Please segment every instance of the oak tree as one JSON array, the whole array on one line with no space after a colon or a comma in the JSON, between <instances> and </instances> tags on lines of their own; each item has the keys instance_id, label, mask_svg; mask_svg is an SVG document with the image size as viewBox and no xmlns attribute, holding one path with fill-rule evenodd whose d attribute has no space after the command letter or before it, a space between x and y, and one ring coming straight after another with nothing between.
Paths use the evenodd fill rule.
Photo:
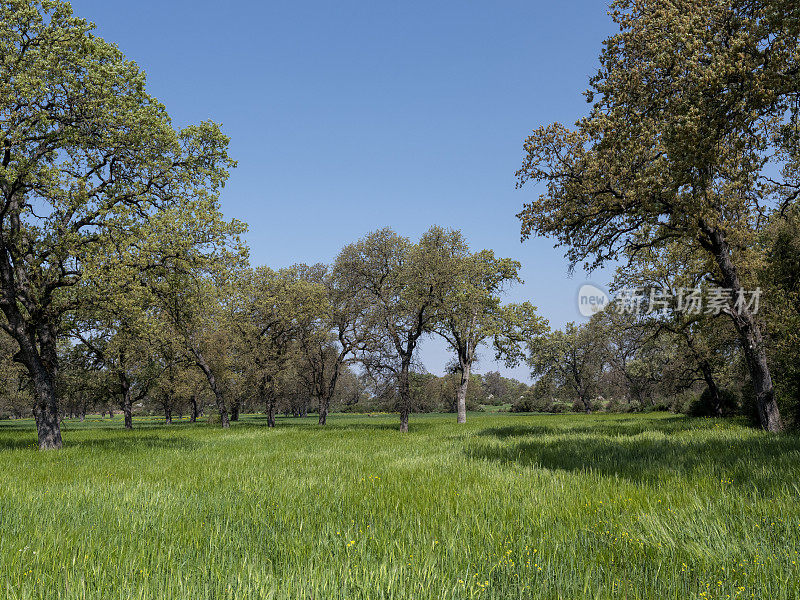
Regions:
<instances>
[{"instance_id":1,"label":"oak tree","mask_svg":"<svg viewBox=\"0 0 800 600\"><path fill-rule=\"evenodd\" d=\"M75 305L71 290L83 279L91 276L91 270L114 244L137 237L157 212L189 201L206 205L198 214L204 223L216 210L216 196L232 164L226 153L227 141L216 124L207 122L175 130L163 105L146 93L144 73L115 46L92 34L93 25L73 15L69 3L58 0L10 0L0 3L0 307L5 317L1 325L20 347L15 358L27 368L33 384L39 448L48 449L62 447L55 382L58 374L57 342L62 335L63 315Z\"/></svg>"},{"instance_id":2,"label":"oak tree","mask_svg":"<svg viewBox=\"0 0 800 600\"><path fill-rule=\"evenodd\" d=\"M746 249L755 242L761 217L767 210L794 202L800 193L796 175L800 81L800 5L793 1L753 2L749 0L678 0L668 3L652 0L615 0L610 13L621 31L605 41L597 74L591 79L586 99L592 104L589 114L570 128L557 123L537 129L525 142L526 159L518 173L520 186L531 180L545 182L546 190L520 213L523 237L533 234L552 236L564 246L573 265L582 262L588 269L620 257L620 253L670 242L696 244L713 262L718 280L736 296L746 290ZM783 429L768 363L761 323L747 303L732 304L726 310L742 340L763 428L774 432Z\"/></svg>"}]
</instances>

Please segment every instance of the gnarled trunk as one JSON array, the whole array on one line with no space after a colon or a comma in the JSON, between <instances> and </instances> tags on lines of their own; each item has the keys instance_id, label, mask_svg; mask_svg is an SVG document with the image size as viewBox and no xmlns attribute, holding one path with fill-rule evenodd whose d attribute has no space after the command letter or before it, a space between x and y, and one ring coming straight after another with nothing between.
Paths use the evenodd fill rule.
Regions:
<instances>
[{"instance_id":1,"label":"gnarled trunk","mask_svg":"<svg viewBox=\"0 0 800 600\"><path fill-rule=\"evenodd\" d=\"M200 367L204 374L214 395L221 420L221 427L226 428L230 426L227 408L221 391L217 383L214 373L206 361L202 353L193 347L192 351L194 355L196 364Z\"/></svg>"},{"instance_id":2,"label":"gnarled trunk","mask_svg":"<svg viewBox=\"0 0 800 600\"><path fill-rule=\"evenodd\" d=\"M321 390L320 398L319 421L319 425L326 425L327 417L329 413L331 400L334 394L341 370L341 366L345 356L345 351L342 351L338 356L333 368L332 375L326 386L324 382L320 383Z\"/></svg>"},{"instance_id":3,"label":"gnarled trunk","mask_svg":"<svg viewBox=\"0 0 800 600\"><path fill-rule=\"evenodd\" d=\"M723 417L723 408L719 388L713 376L713 373L711 368L707 361L702 361L700 367L709 393L712 412L712 415L716 417Z\"/></svg>"},{"instance_id":4,"label":"gnarled trunk","mask_svg":"<svg viewBox=\"0 0 800 600\"><path fill-rule=\"evenodd\" d=\"M60 422L58 416L58 403L54 387L48 373L37 373L33 380L36 397L33 411L37 428L39 450L60 449L63 444L60 429Z\"/></svg>"},{"instance_id":5,"label":"gnarled trunk","mask_svg":"<svg viewBox=\"0 0 800 600\"><path fill-rule=\"evenodd\" d=\"M47 326L38 328L39 348L37 349L32 335L28 335L25 327L21 326L13 328L15 338L19 344L21 350L14 358L27 368L33 385L34 401L33 412L37 428L39 450L60 449L63 445L60 428L58 399L56 394L55 383L57 372L57 357L55 349L55 337Z\"/></svg>"},{"instance_id":6,"label":"gnarled trunk","mask_svg":"<svg viewBox=\"0 0 800 600\"><path fill-rule=\"evenodd\" d=\"M729 313L740 337L754 390L756 403L762 428L771 432L780 432L783 426L776 400L760 325L745 301L738 306L731 307ZM701 241L705 248L711 252L723 278L723 284L737 295L744 292L739 278L738 271L731 258L730 249L723 235L718 230L701 223L705 239Z\"/></svg>"}]
</instances>

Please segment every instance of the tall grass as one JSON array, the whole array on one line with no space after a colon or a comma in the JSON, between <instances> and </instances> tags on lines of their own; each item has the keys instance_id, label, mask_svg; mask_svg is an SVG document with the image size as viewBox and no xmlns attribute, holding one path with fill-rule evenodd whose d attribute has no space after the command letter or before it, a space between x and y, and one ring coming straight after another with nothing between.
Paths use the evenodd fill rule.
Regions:
<instances>
[{"instance_id":1,"label":"tall grass","mask_svg":"<svg viewBox=\"0 0 800 600\"><path fill-rule=\"evenodd\" d=\"M38 453L32 423L0 423L0 594L9 599L224 599L301 598L308 599L625 598L798 598L800 575L800 440L792 436L769 436L733 423L670 416L533 416L471 415L467 426L457 427L452 416L414 416L409 435L396 432L396 417L333 417L323 430L309 420L287 419L270 431L259 417L248 417L227 431L188 422L170 427L143 421L130 433L107 419L65 425L63 452Z\"/></svg>"}]
</instances>

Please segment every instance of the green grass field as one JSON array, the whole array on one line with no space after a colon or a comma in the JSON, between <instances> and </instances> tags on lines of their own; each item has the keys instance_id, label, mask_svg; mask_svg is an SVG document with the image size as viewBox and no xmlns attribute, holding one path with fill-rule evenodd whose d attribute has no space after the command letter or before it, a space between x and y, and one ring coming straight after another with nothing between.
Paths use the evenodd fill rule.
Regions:
<instances>
[{"instance_id":1,"label":"green grass field","mask_svg":"<svg viewBox=\"0 0 800 600\"><path fill-rule=\"evenodd\" d=\"M730 422L699 421L672 415L527 416L474 414L465 427L457 427L452 415L412 416L410 434L398 433L396 416L333 416L324 430L309 420L284 419L270 432L259 417L247 417L227 432L201 424L166 426L140 420L134 432L123 431L120 419L65 424L65 450L43 454L34 449L35 433L31 422L0 422L0 589L4 598L174 599L281 598L328 599L595 598L798 598L800 582L800 439L793 436L770 436Z\"/></svg>"}]
</instances>

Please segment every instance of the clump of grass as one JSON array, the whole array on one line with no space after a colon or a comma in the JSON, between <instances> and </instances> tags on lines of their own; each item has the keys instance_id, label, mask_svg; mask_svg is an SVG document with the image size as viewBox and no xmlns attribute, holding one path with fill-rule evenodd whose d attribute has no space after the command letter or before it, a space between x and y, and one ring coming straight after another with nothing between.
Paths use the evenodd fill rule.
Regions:
<instances>
[{"instance_id":1,"label":"clump of grass","mask_svg":"<svg viewBox=\"0 0 800 600\"><path fill-rule=\"evenodd\" d=\"M225 430L181 423L168 427L145 421L132 431L123 431L121 421L99 420L66 424L64 451L37 453L31 423L0 424L0 589L8 599L306 598L310 599L627 598L796 598L800 571L799 440L794 436L769 436L733 423L662 415L520 416L479 414L458 428L452 416L415 416L409 435L397 433L395 417L334 416L324 430L304 419L283 419L275 430L265 428L262 417L249 417Z\"/></svg>"}]
</instances>

